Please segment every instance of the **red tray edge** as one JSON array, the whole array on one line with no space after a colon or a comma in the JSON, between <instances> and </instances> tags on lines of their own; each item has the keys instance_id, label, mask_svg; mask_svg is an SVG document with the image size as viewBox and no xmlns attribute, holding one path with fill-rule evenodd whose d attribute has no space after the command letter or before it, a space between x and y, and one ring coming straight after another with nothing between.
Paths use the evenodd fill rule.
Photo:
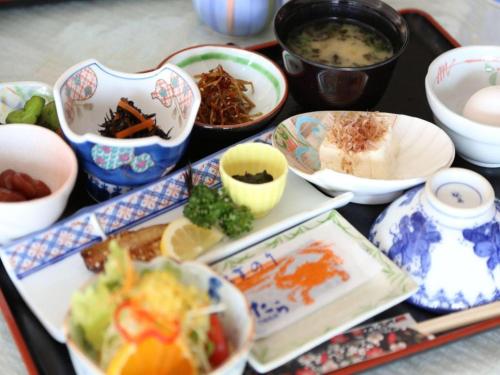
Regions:
<instances>
[{"instance_id":1,"label":"red tray edge","mask_svg":"<svg viewBox=\"0 0 500 375\"><path fill-rule=\"evenodd\" d=\"M433 348L456 340L500 326L500 318L497 318L485 321L438 336L436 339L413 345L403 350L356 364L334 372L336 374L348 374L365 370ZM38 375L39 373L33 361L28 348L2 292L0 290L0 309L6 321L12 336L20 353L29 374L32 375ZM423 10L412 8L398 10L402 14L417 14L427 19L453 46L459 47L460 45L457 40L453 37L428 13ZM271 47L279 43L274 40L247 47L245 48L249 50L257 50Z\"/></svg>"},{"instance_id":2,"label":"red tray edge","mask_svg":"<svg viewBox=\"0 0 500 375\"><path fill-rule=\"evenodd\" d=\"M29 350L13 316L11 311L6 300L2 291L0 289L0 310L4 317L11 334L18 349L25 366L27 370L30 375L37 375L39 374L37 369L30 354Z\"/></svg>"}]
</instances>

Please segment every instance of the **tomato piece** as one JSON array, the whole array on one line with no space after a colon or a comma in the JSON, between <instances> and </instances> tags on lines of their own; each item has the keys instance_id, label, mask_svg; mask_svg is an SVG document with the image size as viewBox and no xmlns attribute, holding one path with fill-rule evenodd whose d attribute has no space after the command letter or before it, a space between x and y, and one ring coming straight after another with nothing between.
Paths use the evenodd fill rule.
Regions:
<instances>
[{"instance_id":1,"label":"tomato piece","mask_svg":"<svg viewBox=\"0 0 500 375\"><path fill-rule=\"evenodd\" d=\"M224 332L221 322L216 314L210 314L210 328L208 334L208 339L212 342L213 346L213 351L209 358L209 362L214 369L224 362L229 356L229 348Z\"/></svg>"}]
</instances>

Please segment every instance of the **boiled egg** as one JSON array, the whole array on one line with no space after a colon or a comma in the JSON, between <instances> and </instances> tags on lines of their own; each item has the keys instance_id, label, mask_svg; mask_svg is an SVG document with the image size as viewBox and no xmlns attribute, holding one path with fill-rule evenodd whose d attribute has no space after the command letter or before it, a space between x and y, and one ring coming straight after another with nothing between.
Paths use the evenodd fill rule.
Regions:
<instances>
[{"instance_id":1,"label":"boiled egg","mask_svg":"<svg viewBox=\"0 0 500 375\"><path fill-rule=\"evenodd\" d=\"M474 121L486 124L500 126L500 85L493 85L481 89L472 95L465 105L463 112L463 116Z\"/></svg>"}]
</instances>

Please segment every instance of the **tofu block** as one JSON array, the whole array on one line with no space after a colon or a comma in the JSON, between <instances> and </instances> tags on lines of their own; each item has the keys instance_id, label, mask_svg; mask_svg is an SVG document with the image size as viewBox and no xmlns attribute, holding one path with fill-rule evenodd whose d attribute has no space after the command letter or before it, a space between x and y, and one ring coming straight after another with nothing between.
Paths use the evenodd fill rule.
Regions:
<instances>
[{"instance_id":1,"label":"tofu block","mask_svg":"<svg viewBox=\"0 0 500 375\"><path fill-rule=\"evenodd\" d=\"M393 124L384 118L377 118L374 114L360 115L356 117L351 113L348 117L334 120L335 122L329 130L319 149L319 156L322 169L325 168L362 177L380 179L390 179L393 173L395 160L398 152L398 146L392 137L392 130Z\"/></svg>"}]
</instances>

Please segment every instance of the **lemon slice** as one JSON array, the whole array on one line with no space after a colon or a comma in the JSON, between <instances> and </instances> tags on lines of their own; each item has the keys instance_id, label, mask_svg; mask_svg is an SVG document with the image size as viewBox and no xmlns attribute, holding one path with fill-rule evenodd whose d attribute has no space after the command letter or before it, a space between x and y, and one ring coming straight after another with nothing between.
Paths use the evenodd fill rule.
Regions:
<instances>
[{"instance_id":1,"label":"lemon slice","mask_svg":"<svg viewBox=\"0 0 500 375\"><path fill-rule=\"evenodd\" d=\"M196 258L220 241L223 237L223 233L219 230L215 228L207 229L193 224L189 219L182 217L171 222L164 231L160 243L160 247L162 254L173 258L177 260L191 260Z\"/></svg>"},{"instance_id":2,"label":"lemon slice","mask_svg":"<svg viewBox=\"0 0 500 375\"><path fill-rule=\"evenodd\" d=\"M126 365L130 357L136 352L137 348L134 344L125 344L116 352L112 359L107 368L106 375L120 375L123 369Z\"/></svg>"}]
</instances>

